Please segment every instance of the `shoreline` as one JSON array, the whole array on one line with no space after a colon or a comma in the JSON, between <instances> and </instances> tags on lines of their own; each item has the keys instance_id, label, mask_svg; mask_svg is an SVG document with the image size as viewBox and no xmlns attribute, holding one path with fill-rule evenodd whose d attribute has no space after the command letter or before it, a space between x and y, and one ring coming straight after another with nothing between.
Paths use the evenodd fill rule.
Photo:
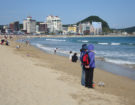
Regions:
<instances>
[{"instance_id":1,"label":"shoreline","mask_svg":"<svg viewBox=\"0 0 135 105\"><path fill-rule=\"evenodd\" d=\"M11 41L11 46L7 46L7 49L12 50L14 54L23 58L27 61L28 60L29 60L34 63L35 67L41 67L49 69L53 69L56 74L61 76L57 79L64 82L69 85L68 86L72 87L72 86L80 90L79 91L79 92L72 94L72 98L78 102L78 103L81 102L77 105L84 105L90 103L96 105L98 105L98 103L101 103L105 105L111 104L109 105L134 105L135 103L134 99L135 97L134 90L135 92L135 81L128 78L127 77L119 76L116 75L99 69L95 69L94 78L96 85L94 90L89 89L91 90L85 88L81 86L80 82L81 74L81 69L80 64L79 62L75 63L70 62L68 59L62 56L51 54L46 53L32 46L26 46L25 44L21 44L21 46L19 50L18 51L15 47L19 43L15 42L16 38L14 41ZM103 87L99 87L97 83L101 81L105 83L105 86ZM53 91L57 91L56 87ZM84 97L91 97L85 99ZM25 64L27 62L24 62L24 66ZM92 98L93 100L93 101L91 100ZM34 62L37 61L39 62Z\"/></svg>"},{"instance_id":2,"label":"shoreline","mask_svg":"<svg viewBox=\"0 0 135 105\"><path fill-rule=\"evenodd\" d=\"M134 78L135 72L135 68L134 64L127 64L129 65L123 64L118 64L111 62L105 60L105 58L97 56L96 55L96 60L99 62L95 65L98 65L96 67L100 69L102 69L108 72L114 73L114 74L127 77L131 79L135 80L135 76ZM44 50L41 48L37 47L33 45L31 45L39 49L40 50L41 50L46 53L52 54L54 54L49 52L45 50ZM60 56L68 57L69 56L64 54L58 53L56 54ZM111 69L112 68L113 68L114 66L115 70ZM101 62L103 66L100 65Z\"/></svg>"},{"instance_id":3,"label":"shoreline","mask_svg":"<svg viewBox=\"0 0 135 105\"><path fill-rule=\"evenodd\" d=\"M135 80L135 68L133 64L132 67L131 66L130 68L131 64L125 65L124 63L123 65L117 64L111 62L107 62L103 57L95 57L96 61L96 68L110 73L113 73L114 75L128 77L130 79ZM42 49L35 46L31 45L32 46L36 48L38 49L36 50L40 50L44 52L45 53L53 55L53 53L50 53ZM57 55L61 57L66 57L64 58L69 59L67 55L63 55L58 53L54 54ZM111 69L114 68L115 68L115 70Z\"/></svg>"},{"instance_id":4,"label":"shoreline","mask_svg":"<svg viewBox=\"0 0 135 105\"><path fill-rule=\"evenodd\" d=\"M102 69L104 71L112 73L119 76L123 76L133 80L135 80L135 68L131 67L133 68L130 68L130 65L120 65L108 62L101 60L103 61L99 60L96 60L96 62L97 68Z\"/></svg>"},{"instance_id":5,"label":"shoreline","mask_svg":"<svg viewBox=\"0 0 135 105\"><path fill-rule=\"evenodd\" d=\"M129 78L135 80L135 76L134 78L132 72L133 71L135 70L135 65L133 64L118 64L111 62L105 60L105 58L97 56L94 58L97 58L95 59L99 61L97 62L105 62L101 64L105 65L103 67L99 64L101 63L98 63L96 64L100 66L96 66L100 69L102 69L108 72L115 73L113 74L124 76ZM110 70L107 70L111 67L108 66L108 64L112 67L111 65L115 66L115 69L119 69L120 69L118 73L117 72L117 70L116 70L114 72ZM35 36L19 36L20 37L22 37L18 39L24 39L24 40L28 38L32 38L33 37L34 39ZM30 45L34 47L35 47L40 50L41 50L46 53L53 54L51 53L50 53L40 48L33 45ZM46 35L42 37L51 37L56 38L60 36L59 35L57 36L55 37L55 35L49 36L51 35L47 36ZM62 53L62 56L60 53L56 55L67 57L69 57L67 55L63 55ZM77 37L73 35L69 36L67 37ZM126 72L122 73L122 69L124 69L125 71ZM129 37L130 36L126 36L120 35L121 38L121 36L125 37ZM97 35L95 36L94 34L93 38L94 36L97 37L102 35ZM115 37L115 35L112 36L111 34L110 37ZM18 42L21 43L26 43L24 42ZM63 36L60 35L62 38ZM38 36L36 36L36 37L40 37ZM128 75L125 74L127 73ZM15 36L17 37L19 37L17 36ZM121 74L120 72L121 71ZM127 71L126 70L127 69Z\"/></svg>"},{"instance_id":6,"label":"shoreline","mask_svg":"<svg viewBox=\"0 0 135 105\"><path fill-rule=\"evenodd\" d=\"M124 90L124 88L127 88L127 90L128 91L130 86L131 91L132 91L132 90L135 86L135 80L133 80L129 78L114 74L110 72L105 72L107 71L103 70L97 68L96 70L95 68L95 74L93 74L98 76L95 76L95 81L97 88L96 87L97 91L98 91L102 93L110 93L114 95L123 96L125 97L125 93L127 93L126 90ZM40 48L35 48L34 46L30 46L31 50L36 50L36 53L34 53L37 56L36 57L32 56L32 58L38 58L43 59L41 60L47 59L47 63L48 62L49 62L49 66L47 67L52 68L54 69L54 67L56 71L59 71L67 73L69 75L75 76L76 78L76 76L80 78L81 76L81 71L80 64L79 62L75 64L74 63L70 63L68 59L68 58L61 56L58 55L45 53L44 51L40 50L38 49ZM99 81L103 81L106 85L109 85L104 87L106 87L109 89L103 88L98 87L98 83ZM49 59L45 58L41 58L45 55L44 54L48 56L49 57L50 57ZM77 69L75 70L77 71L68 71L69 66L70 65L71 70ZM59 64L56 60L56 59L60 59L61 61ZM108 81L107 82L106 77L104 77L105 74L110 81ZM125 86L125 82L127 82L127 86ZM39 66L45 66L44 64L42 65L42 64ZM131 92L129 92L129 94L130 95L131 94L133 93ZM69 65L65 65L63 64L66 64L69 63ZM40 53L43 53L43 55L40 55ZM118 83L114 83L117 81L119 81ZM119 90L117 92L117 89L121 89ZM133 103L135 102L132 99ZM34 54L32 53L30 52L29 53L33 54L32 55ZM65 63L62 61L66 61ZM131 95L131 97L129 96L131 98L133 96ZM52 59L54 60L50 60L51 57L51 59ZM132 82L130 85L131 80ZM65 68L65 70L62 69ZM111 80L109 79L110 77L111 79ZM124 81L123 82L123 83L120 82ZM38 55L36 54L39 53ZM112 79L113 77L113 81ZM129 81L129 85L128 83ZM53 57L55 58L52 58ZM100 76L101 75L103 76Z\"/></svg>"},{"instance_id":7,"label":"shoreline","mask_svg":"<svg viewBox=\"0 0 135 105\"><path fill-rule=\"evenodd\" d=\"M27 34L25 35L0 35L1 36L17 36L18 37L23 36L27 38L27 37L31 38L32 37L55 37L53 38L62 37L135 37L135 35L129 35L131 34L123 35L119 34L113 35L110 34L106 35L30 35L32 34L28 35Z\"/></svg>"},{"instance_id":8,"label":"shoreline","mask_svg":"<svg viewBox=\"0 0 135 105\"><path fill-rule=\"evenodd\" d=\"M117 34L119 35L34 35L36 36L32 35L25 35L28 37L55 37L53 38L62 37L135 37L135 35L123 35Z\"/></svg>"}]
</instances>

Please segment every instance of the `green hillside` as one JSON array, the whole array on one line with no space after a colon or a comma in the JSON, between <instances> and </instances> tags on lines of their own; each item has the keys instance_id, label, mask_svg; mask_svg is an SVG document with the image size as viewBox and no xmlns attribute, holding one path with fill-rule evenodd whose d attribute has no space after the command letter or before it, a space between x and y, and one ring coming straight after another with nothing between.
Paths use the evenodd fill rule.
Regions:
<instances>
[{"instance_id":1,"label":"green hillside","mask_svg":"<svg viewBox=\"0 0 135 105\"><path fill-rule=\"evenodd\" d=\"M77 21L77 25L80 23L87 22L91 22L89 23L96 22L102 22L103 33L104 32L110 32L110 29L108 23L99 17L97 16L90 16L86 18L78 22Z\"/></svg>"},{"instance_id":2,"label":"green hillside","mask_svg":"<svg viewBox=\"0 0 135 105\"><path fill-rule=\"evenodd\" d=\"M131 33L135 32L135 26L133 27L126 28L122 29L118 29L124 32Z\"/></svg>"}]
</instances>

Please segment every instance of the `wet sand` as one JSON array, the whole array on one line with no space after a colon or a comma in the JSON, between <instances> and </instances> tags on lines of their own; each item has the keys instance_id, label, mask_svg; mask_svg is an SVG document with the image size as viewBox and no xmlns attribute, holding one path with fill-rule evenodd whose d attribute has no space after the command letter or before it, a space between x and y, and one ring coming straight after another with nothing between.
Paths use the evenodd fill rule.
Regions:
<instances>
[{"instance_id":1,"label":"wet sand","mask_svg":"<svg viewBox=\"0 0 135 105\"><path fill-rule=\"evenodd\" d=\"M71 62L65 57L45 53L36 48L32 46L28 46L21 44L21 48L17 50L16 47L17 44L13 41L11 41L9 46L0 46L0 83L1 81L0 88L0 104L3 105L46 105L44 104L53 105L100 105L98 104L105 105L135 105L135 99L134 101L135 95L134 93L135 89L135 81L125 77L119 76L113 74L99 69L95 69L94 76L94 80L96 84L94 89L88 89L80 85L81 71L80 62L74 63ZM105 83L105 87L99 87L97 83L101 81Z\"/></svg>"}]
</instances>

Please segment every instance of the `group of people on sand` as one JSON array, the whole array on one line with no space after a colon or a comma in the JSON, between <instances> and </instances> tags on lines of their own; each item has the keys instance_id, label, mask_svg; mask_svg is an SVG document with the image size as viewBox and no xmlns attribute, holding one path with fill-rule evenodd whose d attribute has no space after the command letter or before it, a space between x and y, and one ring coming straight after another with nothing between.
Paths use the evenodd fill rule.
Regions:
<instances>
[{"instance_id":1,"label":"group of people on sand","mask_svg":"<svg viewBox=\"0 0 135 105\"><path fill-rule=\"evenodd\" d=\"M80 50L80 58L82 70L81 84L86 87L89 88L94 88L93 76L95 65L95 59L94 46L92 44L86 45L88 44L83 44L81 49Z\"/></svg>"},{"instance_id":2,"label":"group of people on sand","mask_svg":"<svg viewBox=\"0 0 135 105\"><path fill-rule=\"evenodd\" d=\"M86 87L89 88L94 88L93 76L95 65L95 59L94 46L92 44L86 45L88 44L83 44L81 49L80 50L80 58L82 71L81 84ZM73 62L77 62L78 58L77 53L75 53L73 54L71 50L69 53L69 60Z\"/></svg>"},{"instance_id":3,"label":"group of people on sand","mask_svg":"<svg viewBox=\"0 0 135 105\"><path fill-rule=\"evenodd\" d=\"M71 50L69 53L69 60L73 62L77 62L78 58L77 53L75 53L73 54Z\"/></svg>"},{"instance_id":4,"label":"group of people on sand","mask_svg":"<svg viewBox=\"0 0 135 105\"><path fill-rule=\"evenodd\" d=\"M1 38L0 37L1 41L0 43L1 45L5 45L9 46L9 41L7 40L8 38L9 37L5 36Z\"/></svg>"}]
</instances>

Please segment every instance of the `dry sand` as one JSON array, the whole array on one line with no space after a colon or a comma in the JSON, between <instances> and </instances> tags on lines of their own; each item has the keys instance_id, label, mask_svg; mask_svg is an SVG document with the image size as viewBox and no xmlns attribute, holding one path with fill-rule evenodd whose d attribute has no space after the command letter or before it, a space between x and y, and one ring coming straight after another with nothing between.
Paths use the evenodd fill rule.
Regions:
<instances>
[{"instance_id":1,"label":"dry sand","mask_svg":"<svg viewBox=\"0 0 135 105\"><path fill-rule=\"evenodd\" d=\"M135 81L121 76L117 76L112 74L95 68L94 79L96 83L95 89L88 89L80 85L81 71L80 62L76 63L70 62L67 58L56 55L47 54L31 46L28 46L21 44L21 48L18 50L15 48L16 44L12 41L10 46L4 46L0 45L0 105L135 105L135 99L134 101L135 96L134 91L135 93ZM100 81L104 81L105 85L104 87L100 87L96 84Z\"/></svg>"}]
</instances>

